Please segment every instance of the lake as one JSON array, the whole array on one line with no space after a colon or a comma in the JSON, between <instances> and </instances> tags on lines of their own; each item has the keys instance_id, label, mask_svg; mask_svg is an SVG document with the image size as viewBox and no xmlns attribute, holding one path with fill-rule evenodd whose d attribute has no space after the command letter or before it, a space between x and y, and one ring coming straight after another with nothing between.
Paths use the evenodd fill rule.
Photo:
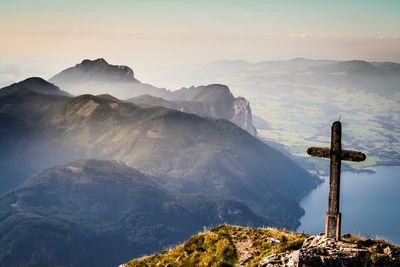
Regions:
<instances>
[{"instance_id":1,"label":"lake","mask_svg":"<svg viewBox=\"0 0 400 267\"><path fill-rule=\"evenodd\" d=\"M362 173L342 172L341 177L340 206L340 210L342 214L342 229L341 233L350 233L372 238L383 238L396 244L400 244L400 166L380 166L368 168L374 170L376 173ZM301 224L297 231L303 231L310 234L320 233L325 231L325 215L328 209L329 177L320 177L325 180L321 185L311 192L301 201L300 206L305 210L305 214L300 220Z\"/></svg>"}]
</instances>

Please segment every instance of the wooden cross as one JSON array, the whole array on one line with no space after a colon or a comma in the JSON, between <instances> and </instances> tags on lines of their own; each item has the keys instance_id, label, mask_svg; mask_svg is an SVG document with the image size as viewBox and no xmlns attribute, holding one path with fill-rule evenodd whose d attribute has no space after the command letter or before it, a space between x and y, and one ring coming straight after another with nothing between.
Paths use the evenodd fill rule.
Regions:
<instances>
[{"instance_id":1,"label":"wooden cross","mask_svg":"<svg viewBox=\"0 0 400 267\"><path fill-rule=\"evenodd\" d=\"M331 148L311 147L307 150L307 153L312 156L326 158L330 158L330 180L329 203L328 211L326 215L325 237L332 238L336 240L340 240L341 224L341 214L339 211L340 185L341 160L355 161L357 162L364 161L366 158L365 154L355 151L341 149L341 124L339 121L335 121L332 125L331 134Z\"/></svg>"}]
</instances>

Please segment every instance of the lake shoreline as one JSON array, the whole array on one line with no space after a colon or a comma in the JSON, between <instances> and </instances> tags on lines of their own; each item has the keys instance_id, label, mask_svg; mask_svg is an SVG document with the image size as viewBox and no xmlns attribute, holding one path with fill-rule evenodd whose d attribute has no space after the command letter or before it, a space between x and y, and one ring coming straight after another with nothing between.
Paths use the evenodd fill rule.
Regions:
<instances>
[{"instance_id":1,"label":"lake shoreline","mask_svg":"<svg viewBox=\"0 0 400 267\"><path fill-rule=\"evenodd\" d=\"M400 165L398 162L395 162L391 163L387 163L377 164L369 166L364 166L364 167L360 169L352 168L351 166L344 164L342 164L342 168L341 172L362 173L374 173L376 172L372 169L370 168L381 167L400 167ZM319 171L318 175L312 172L318 171L317 170L313 168L311 169L307 169L311 174L319 176L329 176L329 171Z\"/></svg>"},{"instance_id":2,"label":"lake shoreline","mask_svg":"<svg viewBox=\"0 0 400 267\"><path fill-rule=\"evenodd\" d=\"M374 166L363 168L372 170L375 172L342 172L340 204L340 210L343 214L342 225L342 234L348 232L368 237L379 237L394 243L400 244L400 214L397 209L400 205L400 197L397 193L398 188L400 188L400 166ZM305 214L299 219L300 225L296 230L313 234L324 232L325 220L325 214L328 208L329 176L319 176L324 181L300 201L300 206L305 210Z\"/></svg>"}]
</instances>

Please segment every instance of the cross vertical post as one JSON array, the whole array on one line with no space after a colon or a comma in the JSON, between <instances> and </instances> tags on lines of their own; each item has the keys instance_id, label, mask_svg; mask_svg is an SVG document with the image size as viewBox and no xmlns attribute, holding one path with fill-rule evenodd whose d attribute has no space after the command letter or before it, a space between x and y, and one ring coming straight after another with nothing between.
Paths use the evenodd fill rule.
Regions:
<instances>
[{"instance_id":1,"label":"cross vertical post","mask_svg":"<svg viewBox=\"0 0 400 267\"><path fill-rule=\"evenodd\" d=\"M341 228L341 214L339 211L340 187L341 158L341 123L337 121L333 123L331 130L331 150L330 173L330 183L329 202L328 211L326 215L326 221L325 234L327 238L331 238L339 240L340 236Z\"/></svg>"}]
</instances>

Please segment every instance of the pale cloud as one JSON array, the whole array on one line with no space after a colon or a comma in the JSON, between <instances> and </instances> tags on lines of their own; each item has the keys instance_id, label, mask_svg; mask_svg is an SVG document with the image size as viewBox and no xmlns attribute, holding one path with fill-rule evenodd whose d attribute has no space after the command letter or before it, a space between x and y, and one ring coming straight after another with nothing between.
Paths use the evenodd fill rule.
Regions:
<instances>
[{"instance_id":1,"label":"pale cloud","mask_svg":"<svg viewBox=\"0 0 400 267\"><path fill-rule=\"evenodd\" d=\"M301 38L299 39L309 38L313 37L313 36L307 33L292 33L287 36L290 38Z\"/></svg>"},{"instance_id":2,"label":"pale cloud","mask_svg":"<svg viewBox=\"0 0 400 267\"><path fill-rule=\"evenodd\" d=\"M397 40L395 39L400 39L400 36L394 36L396 35L389 36L381 35L377 37L379 38L377 39L392 39Z\"/></svg>"}]
</instances>

